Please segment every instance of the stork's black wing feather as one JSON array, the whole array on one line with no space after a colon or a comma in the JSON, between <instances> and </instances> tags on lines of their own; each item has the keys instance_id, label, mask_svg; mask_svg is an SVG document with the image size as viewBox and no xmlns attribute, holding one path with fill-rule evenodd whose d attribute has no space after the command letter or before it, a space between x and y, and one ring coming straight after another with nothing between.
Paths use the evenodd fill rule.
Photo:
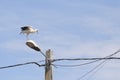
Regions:
<instances>
[{"instance_id":1,"label":"stork's black wing feather","mask_svg":"<svg viewBox=\"0 0 120 80\"><path fill-rule=\"evenodd\" d=\"M22 29L20 30L28 30L29 28L29 26L25 26L20 28Z\"/></svg>"}]
</instances>

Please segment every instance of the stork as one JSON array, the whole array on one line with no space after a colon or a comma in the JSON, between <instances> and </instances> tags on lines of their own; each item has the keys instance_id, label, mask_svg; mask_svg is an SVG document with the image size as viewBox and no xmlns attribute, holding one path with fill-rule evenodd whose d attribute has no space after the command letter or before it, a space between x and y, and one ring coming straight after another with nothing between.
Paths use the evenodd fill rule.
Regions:
<instances>
[{"instance_id":1,"label":"stork","mask_svg":"<svg viewBox=\"0 0 120 80\"><path fill-rule=\"evenodd\" d=\"M44 53L43 53L38 45L32 40L27 40L26 45L31 48L34 49L34 50L42 53L42 55L46 57Z\"/></svg>"},{"instance_id":2,"label":"stork","mask_svg":"<svg viewBox=\"0 0 120 80\"><path fill-rule=\"evenodd\" d=\"M28 35L31 33L33 33L37 32L38 34L38 29L34 29L30 26L25 26L21 27L21 33L26 34L27 39L28 39Z\"/></svg>"}]
</instances>

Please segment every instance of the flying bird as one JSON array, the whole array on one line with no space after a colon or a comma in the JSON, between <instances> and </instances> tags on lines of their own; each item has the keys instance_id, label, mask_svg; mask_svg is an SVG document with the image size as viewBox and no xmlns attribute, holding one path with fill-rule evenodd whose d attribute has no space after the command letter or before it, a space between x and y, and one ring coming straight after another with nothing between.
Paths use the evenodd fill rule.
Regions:
<instances>
[{"instance_id":1,"label":"flying bird","mask_svg":"<svg viewBox=\"0 0 120 80\"><path fill-rule=\"evenodd\" d=\"M34 29L30 26L25 26L21 27L21 33L26 34L27 39L28 39L28 35L31 33L33 33L37 32L38 34L38 29Z\"/></svg>"},{"instance_id":2,"label":"flying bird","mask_svg":"<svg viewBox=\"0 0 120 80\"><path fill-rule=\"evenodd\" d=\"M38 45L32 40L27 40L26 45L31 48L35 50L36 51L38 51L42 53L42 55L46 57L44 53L43 53Z\"/></svg>"}]
</instances>

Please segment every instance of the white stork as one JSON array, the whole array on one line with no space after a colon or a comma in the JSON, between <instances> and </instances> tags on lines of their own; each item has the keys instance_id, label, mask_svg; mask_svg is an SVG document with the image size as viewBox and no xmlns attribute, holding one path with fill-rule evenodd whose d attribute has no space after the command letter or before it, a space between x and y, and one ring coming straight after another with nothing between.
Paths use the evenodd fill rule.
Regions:
<instances>
[{"instance_id":1,"label":"white stork","mask_svg":"<svg viewBox=\"0 0 120 80\"><path fill-rule=\"evenodd\" d=\"M31 48L42 53L42 55L46 57L45 55L41 50L39 46L32 40L27 40L26 45Z\"/></svg>"},{"instance_id":2,"label":"white stork","mask_svg":"<svg viewBox=\"0 0 120 80\"><path fill-rule=\"evenodd\" d=\"M25 26L21 27L21 33L26 34L27 39L28 39L28 35L31 33L33 33L37 32L38 34L38 29L34 29L30 26Z\"/></svg>"}]
</instances>

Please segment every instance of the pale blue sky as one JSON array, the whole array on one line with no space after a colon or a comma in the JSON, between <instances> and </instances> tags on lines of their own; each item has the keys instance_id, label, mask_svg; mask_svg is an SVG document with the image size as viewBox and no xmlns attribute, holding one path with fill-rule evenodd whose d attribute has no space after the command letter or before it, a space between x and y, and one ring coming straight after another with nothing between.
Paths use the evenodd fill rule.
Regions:
<instances>
[{"instance_id":1,"label":"pale blue sky","mask_svg":"<svg viewBox=\"0 0 120 80\"><path fill-rule=\"evenodd\" d=\"M25 35L20 34L20 27L27 25L31 25L35 28L39 29L39 34L32 34L31 33L30 38L38 43L44 52L48 49L49 49L53 50L54 58L70 58L97 57L103 57L113 53L114 52L120 48L120 36L119 38L120 32L120 1L118 0L111 0L107 1L103 0L18 0L0 0L0 34L1 38L0 43L0 66L12 65L13 64L22 63L32 61L38 61L44 59L42 55L39 55L36 51L32 50L25 45L26 39ZM13 68L0 70L0 80L44 80L44 68L38 68L37 66L33 65L28 65L24 66L18 67ZM114 61L110 61L103 66L95 75L91 77L91 74L81 80L120 80L120 78L119 73L120 75L119 66L120 68L119 60L112 60ZM97 64L93 64L80 67L70 68L62 68L64 67L53 68L53 79L56 80L79 80L77 79L81 78L79 77L99 63L95 63ZM55 64L77 64L82 63L82 61L78 62L67 62L61 61L63 62L58 62ZM115 56L118 57L120 56L119 54Z\"/></svg>"}]
</instances>

